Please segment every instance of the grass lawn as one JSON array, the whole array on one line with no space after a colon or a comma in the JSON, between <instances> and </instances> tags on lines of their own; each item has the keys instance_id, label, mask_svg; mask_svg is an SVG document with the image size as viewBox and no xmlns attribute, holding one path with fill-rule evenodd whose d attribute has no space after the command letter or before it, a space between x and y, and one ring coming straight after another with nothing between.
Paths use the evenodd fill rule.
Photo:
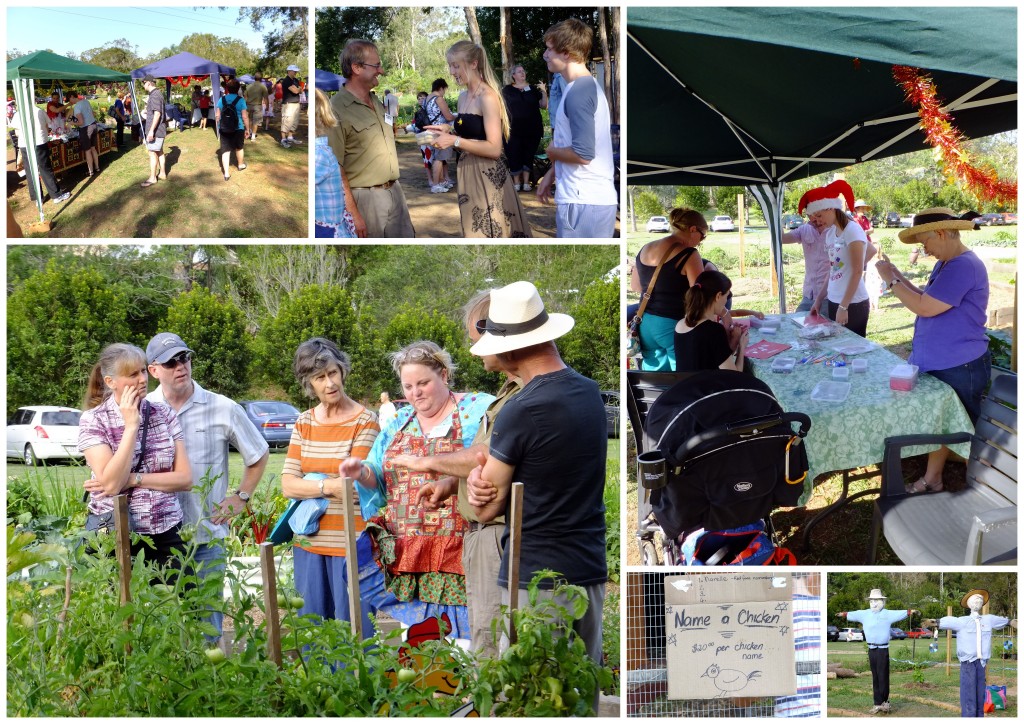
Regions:
<instances>
[{"instance_id":1,"label":"grass lawn","mask_svg":"<svg viewBox=\"0 0 1024 724\"><path fill-rule=\"evenodd\" d=\"M912 640L891 643L890 702L892 706L891 716L906 717L959 717L959 667L955 653L955 639L951 640L952 651L950 668L946 668L946 641L940 637L938 653L928 652L929 639L916 641L916 652ZM873 702L871 677L864 643L829 643L827 650L828 662L858 671L858 678L828 679L827 684L829 716L867 716ZM1017 659L1001 659L996 656L988 663L986 681L990 685L1005 685L1007 689L1007 708L985 716L1015 718L1017 714ZM1000 650L1001 644L993 640L993 651ZM914 660L922 665L916 671L912 668Z\"/></svg>"},{"instance_id":2,"label":"grass lawn","mask_svg":"<svg viewBox=\"0 0 1024 724\"><path fill-rule=\"evenodd\" d=\"M289 149L280 146L278 120L273 119L270 132L259 134L258 140L244 143L246 171L237 172L233 153L231 179L225 182L220 166L219 143L213 128L169 132L165 142L168 179L144 190L140 185L149 175L148 154L144 146L133 143L129 132L125 131L125 150L101 155L99 174L88 178L85 163L58 175L58 183L73 196L58 207L47 200L43 208L47 220L54 222L51 232L41 235L56 238L154 238L158 237L267 238L306 238L308 234L308 125L304 112L296 135L305 143ZM13 154L8 141L8 201L21 228L39 220L37 206L28 199L27 182L14 173Z\"/></svg>"}]
</instances>

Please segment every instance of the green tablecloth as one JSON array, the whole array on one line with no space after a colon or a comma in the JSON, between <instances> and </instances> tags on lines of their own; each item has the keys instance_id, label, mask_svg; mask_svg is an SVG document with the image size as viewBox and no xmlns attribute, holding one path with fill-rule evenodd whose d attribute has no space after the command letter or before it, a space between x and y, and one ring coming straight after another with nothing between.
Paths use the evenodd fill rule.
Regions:
<instances>
[{"instance_id":1,"label":"green tablecloth","mask_svg":"<svg viewBox=\"0 0 1024 724\"><path fill-rule=\"evenodd\" d=\"M785 411L802 412L811 418L812 426L806 440L810 468L800 503L804 505L810 497L814 479L822 473L852 469L882 462L885 438L892 436L921 433L942 434L974 430L969 416L951 387L927 374L919 374L915 388L910 392L890 390L888 373L895 366L906 362L879 345L875 350L846 358L868 360L866 373L850 373L851 392L842 404L811 400L811 393L819 381L832 379L832 368L821 364L797 364L792 373L773 373L770 368L775 357L794 357L798 361L808 354L805 350L791 349L765 360L751 360L755 375L769 385ZM797 336L801 328L789 318L803 314L778 316L779 331L773 335L762 335L759 329L750 329L750 345L762 339L795 346L808 344ZM817 342L822 351L831 349L834 344L862 340L858 336L842 327L837 335ZM903 450L904 457L926 453L939 446L913 446ZM950 446L959 456L968 457L969 444Z\"/></svg>"}]
</instances>

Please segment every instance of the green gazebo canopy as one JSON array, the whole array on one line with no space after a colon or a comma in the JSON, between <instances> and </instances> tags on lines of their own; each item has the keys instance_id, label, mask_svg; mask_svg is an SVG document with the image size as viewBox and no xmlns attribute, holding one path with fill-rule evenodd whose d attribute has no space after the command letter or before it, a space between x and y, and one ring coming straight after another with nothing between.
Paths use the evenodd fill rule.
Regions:
<instances>
[{"instance_id":1,"label":"green gazebo canopy","mask_svg":"<svg viewBox=\"0 0 1024 724\"><path fill-rule=\"evenodd\" d=\"M90 81L127 82L131 80L130 75L68 58L44 50L39 51L8 61L7 66L7 79L10 81L18 79L56 80L67 81Z\"/></svg>"}]
</instances>

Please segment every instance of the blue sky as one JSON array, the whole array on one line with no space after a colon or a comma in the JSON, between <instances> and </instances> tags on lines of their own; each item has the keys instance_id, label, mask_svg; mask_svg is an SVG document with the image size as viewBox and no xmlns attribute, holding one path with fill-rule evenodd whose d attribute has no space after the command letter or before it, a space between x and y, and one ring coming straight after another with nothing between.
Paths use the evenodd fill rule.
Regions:
<instances>
[{"instance_id":1,"label":"blue sky","mask_svg":"<svg viewBox=\"0 0 1024 724\"><path fill-rule=\"evenodd\" d=\"M197 8L190 6L163 7L155 6L149 8L121 6L89 7L72 5L60 7L8 7L7 12L7 47L26 52L48 48L61 55L71 51L77 54L123 37L135 46L140 57L177 43L191 33L206 33L239 39L255 50L263 47L262 34L253 30L248 22L235 24L239 9Z\"/></svg>"}]
</instances>

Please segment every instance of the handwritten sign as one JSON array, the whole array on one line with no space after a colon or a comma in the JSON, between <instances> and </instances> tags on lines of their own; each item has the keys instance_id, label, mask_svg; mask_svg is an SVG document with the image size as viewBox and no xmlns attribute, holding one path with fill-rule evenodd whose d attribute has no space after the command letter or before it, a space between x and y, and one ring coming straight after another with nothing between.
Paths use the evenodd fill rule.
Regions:
<instances>
[{"instance_id":1,"label":"handwritten sign","mask_svg":"<svg viewBox=\"0 0 1024 724\"><path fill-rule=\"evenodd\" d=\"M666 650L669 699L744 698L796 694L795 654L792 627L792 590L788 576L768 573L723 573L666 578Z\"/></svg>"}]
</instances>

